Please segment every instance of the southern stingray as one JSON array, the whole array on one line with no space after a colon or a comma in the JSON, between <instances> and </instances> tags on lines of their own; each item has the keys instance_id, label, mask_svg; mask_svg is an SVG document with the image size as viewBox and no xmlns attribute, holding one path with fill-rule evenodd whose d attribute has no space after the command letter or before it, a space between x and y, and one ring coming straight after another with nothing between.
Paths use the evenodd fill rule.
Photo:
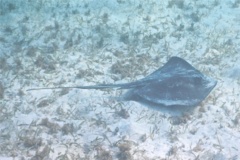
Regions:
<instances>
[{"instance_id":1,"label":"southern stingray","mask_svg":"<svg viewBox=\"0 0 240 160\"><path fill-rule=\"evenodd\" d=\"M166 107L193 107L198 105L202 101L206 98L211 91L216 85L217 81L203 74L183 59L178 57L173 57L162 67L161 67L149 75L142 79L138 80L134 82L119 84L103 84L88 86L65 87L43 88L38 88L28 89L31 90L52 89L65 88L92 89L103 89L110 88L125 89L129 90L119 99L129 101L136 101L141 103L158 105Z\"/></svg>"}]
</instances>

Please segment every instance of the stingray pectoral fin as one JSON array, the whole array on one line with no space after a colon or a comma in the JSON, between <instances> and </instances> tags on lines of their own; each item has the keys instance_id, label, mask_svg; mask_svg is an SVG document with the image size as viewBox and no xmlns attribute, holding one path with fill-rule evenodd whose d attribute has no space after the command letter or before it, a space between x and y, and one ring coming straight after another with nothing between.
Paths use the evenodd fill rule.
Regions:
<instances>
[{"instance_id":1,"label":"stingray pectoral fin","mask_svg":"<svg viewBox=\"0 0 240 160\"><path fill-rule=\"evenodd\" d=\"M156 77L159 78L164 79L170 75L174 74L178 74L179 72L183 72L187 73L189 71L198 72L200 72L193 67L193 66L183 59L179 57L171 57L167 63L163 66L158 69L146 77L144 78L147 79L155 79Z\"/></svg>"},{"instance_id":2,"label":"stingray pectoral fin","mask_svg":"<svg viewBox=\"0 0 240 160\"><path fill-rule=\"evenodd\" d=\"M215 85L216 84L211 81L205 77L201 75L203 74L198 74L197 76L189 75L191 76L186 75L186 76L174 76L164 81L157 81L150 83L143 87L134 90L134 94L138 95L140 97L144 100L165 106L194 106L198 105L201 101L205 99L212 89L213 89Z\"/></svg>"},{"instance_id":3,"label":"stingray pectoral fin","mask_svg":"<svg viewBox=\"0 0 240 160\"><path fill-rule=\"evenodd\" d=\"M188 96L191 95L187 93L188 91L181 93L183 88L182 89L178 88L172 88L164 85L154 84L150 84L142 88L137 91L135 91L143 100L151 102L157 104L165 106L190 106L198 104L201 100L197 99L199 98Z\"/></svg>"}]
</instances>

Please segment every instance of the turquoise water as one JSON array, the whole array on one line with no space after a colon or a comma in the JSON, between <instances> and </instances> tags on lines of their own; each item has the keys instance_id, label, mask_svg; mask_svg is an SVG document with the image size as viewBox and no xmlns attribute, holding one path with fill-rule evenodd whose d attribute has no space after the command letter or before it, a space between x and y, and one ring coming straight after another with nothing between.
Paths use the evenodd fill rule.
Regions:
<instances>
[{"instance_id":1,"label":"turquoise water","mask_svg":"<svg viewBox=\"0 0 240 160\"><path fill-rule=\"evenodd\" d=\"M239 109L240 99L239 95L240 73L240 44L240 4L239 0L205 1L170 0L164 1L109 0L99 1L94 0L66 1L43 0L33 1L22 1L0 0L0 145L0 159L32 159L36 158L45 159L156 159L193 159L197 157L201 159L238 159L240 150L239 131L240 113ZM119 102L108 97L117 97L124 91L116 90L91 91L85 90L67 90L38 91L26 92L28 88L86 85L90 85L98 83L118 83L131 82L144 77L163 65L173 56L182 57L203 73L218 80L218 84L213 91L193 112L178 116L150 109L138 103L132 102Z\"/></svg>"}]
</instances>

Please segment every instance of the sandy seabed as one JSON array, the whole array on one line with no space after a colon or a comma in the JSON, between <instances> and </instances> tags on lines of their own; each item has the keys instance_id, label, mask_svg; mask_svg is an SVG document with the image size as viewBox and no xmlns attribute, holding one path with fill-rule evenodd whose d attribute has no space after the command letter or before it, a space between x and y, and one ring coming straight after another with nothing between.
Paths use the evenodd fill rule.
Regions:
<instances>
[{"instance_id":1,"label":"sandy seabed","mask_svg":"<svg viewBox=\"0 0 240 160\"><path fill-rule=\"evenodd\" d=\"M76 159L89 160L95 159L100 160L162 160L166 159L233 160L240 159L240 13L240 0L212 0L208 1L172 0L161 1L127 0L102 0L57 1L50 0L26 1L0 0L0 160L16 159L47 160L53 159L70 160ZM142 78L163 65L172 56L182 57L203 73L218 80L218 84L206 99L192 112L187 112L181 115L154 110L136 102L120 102L113 99L125 91L117 90L86 90L70 89L31 91L25 90L36 87L47 87L88 85L100 83L120 83L129 82Z\"/></svg>"}]
</instances>

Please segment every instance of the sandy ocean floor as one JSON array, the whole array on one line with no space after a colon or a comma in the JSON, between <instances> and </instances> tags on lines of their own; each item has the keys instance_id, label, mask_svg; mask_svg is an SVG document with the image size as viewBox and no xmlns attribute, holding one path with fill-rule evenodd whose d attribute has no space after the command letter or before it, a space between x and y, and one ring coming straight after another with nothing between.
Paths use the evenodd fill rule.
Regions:
<instances>
[{"instance_id":1,"label":"sandy ocean floor","mask_svg":"<svg viewBox=\"0 0 240 160\"><path fill-rule=\"evenodd\" d=\"M181 0L152 1L144 0L68 0L64 1L44 0L29 1L23 0L0 0L0 160L18 159L45 160L55 159L64 160L163 160L167 159L192 160L235 160L240 159L240 13L240 0L205 0L201 1ZM112 98L120 95L125 91L117 90L89 90L67 89L32 91L25 90L37 87L47 87L89 85L101 83L118 83L131 82L144 77L165 64L171 56L182 57L203 73L217 80L218 84L206 99L192 112L187 112L181 115L152 109L136 102L120 102Z\"/></svg>"}]
</instances>

